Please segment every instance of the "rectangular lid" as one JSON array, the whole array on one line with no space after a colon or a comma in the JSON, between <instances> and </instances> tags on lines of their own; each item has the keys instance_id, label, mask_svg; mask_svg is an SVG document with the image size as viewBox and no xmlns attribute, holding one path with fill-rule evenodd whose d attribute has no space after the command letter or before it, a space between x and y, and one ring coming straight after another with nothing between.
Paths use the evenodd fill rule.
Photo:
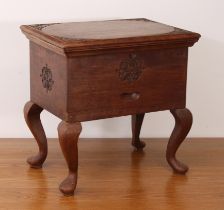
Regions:
<instances>
[{"instance_id":1,"label":"rectangular lid","mask_svg":"<svg viewBox=\"0 0 224 210\"><path fill-rule=\"evenodd\" d=\"M85 22L52 23L48 24L22 25L21 29L29 39L44 46L55 50L59 52L64 53L102 50L143 46L155 47L182 46L192 46L200 38L199 34L163 24L145 19L123 19L121 20L93 21Z\"/></svg>"}]
</instances>

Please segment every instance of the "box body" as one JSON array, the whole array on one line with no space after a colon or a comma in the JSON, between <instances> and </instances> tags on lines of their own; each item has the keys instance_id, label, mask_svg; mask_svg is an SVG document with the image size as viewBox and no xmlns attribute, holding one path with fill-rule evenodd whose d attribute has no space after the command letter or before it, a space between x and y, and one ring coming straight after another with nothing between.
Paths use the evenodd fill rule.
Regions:
<instances>
[{"instance_id":1,"label":"box body","mask_svg":"<svg viewBox=\"0 0 224 210\"><path fill-rule=\"evenodd\" d=\"M31 42L30 46L31 70L31 100L50 112L68 122L83 121L141 113L157 111L168 109L181 108L185 108L186 94L187 60L188 47L183 47L162 49L140 48L119 49L93 54L83 54L76 56L64 56ZM47 79L43 76L43 67L46 71ZM50 69L50 75L46 69Z\"/></svg>"}]
</instances>

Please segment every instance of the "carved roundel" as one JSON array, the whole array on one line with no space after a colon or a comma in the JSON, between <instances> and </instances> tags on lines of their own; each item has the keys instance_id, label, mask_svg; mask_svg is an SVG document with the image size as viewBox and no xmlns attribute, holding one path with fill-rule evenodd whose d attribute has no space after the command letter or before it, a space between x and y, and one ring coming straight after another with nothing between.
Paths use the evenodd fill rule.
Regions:
<instances>
[{"instance_id":1,"label":"carved roundel","mask_svg":"<svg viewBox=\"0 0 224 210\"><path fill-rule=\"evenodd\" d=\"M143 68L142 62L138 59L136 54L130 54L128 58L122 61L121 62L118 70L120 79L123 81L133 82L133 81L137 80L140 76L142 72Z\"/></svg>"},{"instance_id":2,"label":"carved roundel","mask_svg":"<svg viewBox=\"0 0 224 210\"><path fill-rule=\"evenodd\" d=\"M51 69L48 68L47 64L45 64L47 65L42 68L42 72L40 76L42 78L42 82L43 86L47 91L47 92L52 90L52 87L54 83L53 78L53 77Z\"/></svg>"}]
</instances>

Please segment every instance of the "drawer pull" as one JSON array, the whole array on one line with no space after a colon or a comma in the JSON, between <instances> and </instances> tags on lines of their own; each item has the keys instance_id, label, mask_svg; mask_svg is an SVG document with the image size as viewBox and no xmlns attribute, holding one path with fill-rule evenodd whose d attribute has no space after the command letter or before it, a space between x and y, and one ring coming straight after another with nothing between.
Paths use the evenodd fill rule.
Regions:
<instances>
[{"instance_id":1,"label":"drawer pull","mask_svg":"<svg viewBox=\"0 0 224 210\"><path fill-rule=\"evenodd\" d=\"M138 100L140 96L140 94L135 92L136 93L123 93L122 92L121 97L128 100Z\"/></svg>"}]
</instances>

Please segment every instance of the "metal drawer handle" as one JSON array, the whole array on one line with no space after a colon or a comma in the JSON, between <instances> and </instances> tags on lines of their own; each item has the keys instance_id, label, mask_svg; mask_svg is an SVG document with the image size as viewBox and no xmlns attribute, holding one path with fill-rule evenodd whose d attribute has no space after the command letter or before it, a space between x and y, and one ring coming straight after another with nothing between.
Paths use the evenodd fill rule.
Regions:
<instances>
[{"instance_id":1,"label":"metal drawer handle","mask_svg":"<svg viewBox=\"0 0 224 210\"><path fill-rule=\"evenodd\" d=\"M121 97L128 100L138 100L140 96L140 93L134 92L136 93L123 93L122 92Z\"/></svg>"}]
</instances>

